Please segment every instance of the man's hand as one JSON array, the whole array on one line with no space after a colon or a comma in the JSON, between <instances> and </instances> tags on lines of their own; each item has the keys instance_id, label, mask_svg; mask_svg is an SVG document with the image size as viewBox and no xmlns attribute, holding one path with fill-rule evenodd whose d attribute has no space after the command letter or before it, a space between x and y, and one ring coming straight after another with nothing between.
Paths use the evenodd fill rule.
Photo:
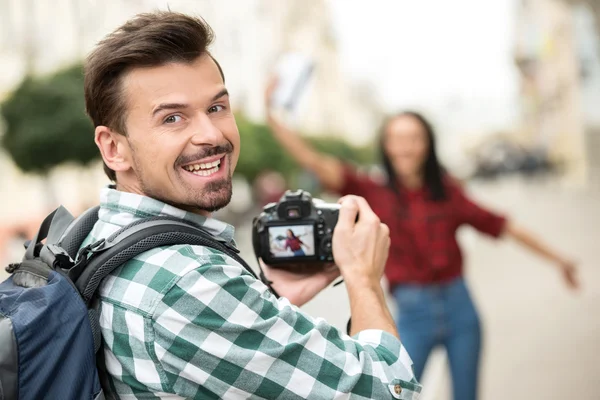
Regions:
<instances>
[{"instance_id":1,"label":"man's hand","mask_svg":"<svg viewBox=\"0 0 600 400\"><path fill-rule=\"evenodd\" d=\"M341 207L336 227L333 236L333 252L336 263L339 267L344 278L347 283L357 279L363 283L367 282L379 284L387 259L390 245L389 228L384 224L380 220L370 207L364 198L356 196L346 196L339 200Z\"/></svg>"},{"instance_id":2,"label":"man's hand","mask_svg":"<svg viewBox=\"0 0 600 400\"><path fill-rule=\"evenodd\" d=\"M336 266L332 265L319 272L291 272L285 269L269 267L260 260L261 266L267 279L272 282L271 287L281 296L286 298L293 304L300 307L310 301L319 293L340 276L340 271Z\"/></svg>"}]
</instances>

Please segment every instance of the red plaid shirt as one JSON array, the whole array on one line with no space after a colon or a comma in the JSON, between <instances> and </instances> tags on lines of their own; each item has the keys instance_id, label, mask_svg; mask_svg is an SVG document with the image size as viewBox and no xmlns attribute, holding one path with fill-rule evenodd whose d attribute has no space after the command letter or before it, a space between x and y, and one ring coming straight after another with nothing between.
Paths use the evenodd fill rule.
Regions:
<instances>
[{"instance_id":1,"label":"red plaid shirt","mask_svg":"<svg viewBox=\"0 0 600 400\"><path fill-rule=\"evenodd\" d=\"M439 202L429 200L425 188L412 191L404 189L399 196L387 186L375 182L369 178L358 176L354 170L348 167L345 171L345 184L341 191L344 194L353 194L364 197L381 220L389 226L391 242L390 251L385 273L391 286L402 283L428 283L448 281L462 274L463 258L456 239L456 231L462 224L468 224L480 231L494 237L501 235L506 222L505 218L481 207L470 200L457 183L447 176L444 181L447 199Z\"/></svg>"}]
</instances>

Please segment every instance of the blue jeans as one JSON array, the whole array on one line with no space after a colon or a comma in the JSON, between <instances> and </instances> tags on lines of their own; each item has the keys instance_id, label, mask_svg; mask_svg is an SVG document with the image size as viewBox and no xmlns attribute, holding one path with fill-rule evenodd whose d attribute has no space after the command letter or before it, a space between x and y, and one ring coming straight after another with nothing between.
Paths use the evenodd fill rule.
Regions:
<instances>
[{"instance_id":1,"label":"blue jeans","mask_svg":"<svg viewBox=\"0 0 600 400\"><path fill-rule=\"evenodd\" d=\"M481 339L481 329L478 315L463 279L458 278L447 283L423 285L411 284L401 284L393 288L393 295L398 305L399 315L396 321L401 340L413 361L415 374L418 380L421 379L425 364L433 348L439 345L444 346L447 352L451 374L454 400L477 400L477 389Z\"/></svg>"}]
</instances>

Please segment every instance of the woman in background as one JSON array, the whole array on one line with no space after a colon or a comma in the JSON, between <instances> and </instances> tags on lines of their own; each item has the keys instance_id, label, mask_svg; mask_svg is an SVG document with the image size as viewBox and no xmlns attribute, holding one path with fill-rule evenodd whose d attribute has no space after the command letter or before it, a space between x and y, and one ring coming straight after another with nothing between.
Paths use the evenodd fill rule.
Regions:
<instances>
[{"instance_id":1,"label":"woman in background","mask_svg":"<svg viewBox=\"0 0 600 400\"><path fill-rule=\"evenodd\" d=\"M318 152L299 136L277 120L270 109L271 86L267 91L268 123L275 138L302 167L312 172L326 189L343 195L352 194L364 197L380 218L390 229L391 246L385 273L390 286L390 291L397 303L399 314L396 320L400 337L413 361L416 377L420 381L428 357L434 347L440 344L446 348L450 365L454 400L476 400L481 340L480 320L463 277L463 257L456 238L457 229L462 225L467 224L494 238L511 237L528 249L547 259L556 267L569 287L574 288L578 286L574 264L506 217L486 209L469 199L460 186L441 166L436 155L434 132L429 122L420 114L413 112L402 112L384 122L380 137L380 156L388 181L380 183L358 175L351 166L338 159Z\"/></svg>"},{"instance_id":2,"label":"woman in background","mask_svg":"<svg viewBox=\"0 0 600 400\"><path fill-rule=\"evenodd\" d=\"M287 235L284 246L284 249L288 249L293 252L294 256L304 256L305 254L301 246L306 246L299 237L295 236L294 232L290 229L287 230Z\"/></svg>"}]
</instances>

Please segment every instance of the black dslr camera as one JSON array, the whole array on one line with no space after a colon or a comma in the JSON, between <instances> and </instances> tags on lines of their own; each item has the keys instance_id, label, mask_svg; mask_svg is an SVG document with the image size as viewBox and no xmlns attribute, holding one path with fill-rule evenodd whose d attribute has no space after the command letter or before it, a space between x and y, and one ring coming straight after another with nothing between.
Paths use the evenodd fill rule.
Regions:
<instances>
[{"instance_id":1,"label":"black dslr camera","mask_svg":"<svg viewBox=\"0 0 600 400\"><path fill-rule=\"evenodd\" d=\"M276 267L285 267L284 263L292 267L296 264L314 264L315 268L334 262L332 250L332 234L338 219L340 205L327 203L319 199L313 199L309 192L300 190L293 192L288 190L277 203L270 203L265 206L259 216L253 220L253 245L256 256L261 258L267 264Z\"/></svg>"}]
</instances>

